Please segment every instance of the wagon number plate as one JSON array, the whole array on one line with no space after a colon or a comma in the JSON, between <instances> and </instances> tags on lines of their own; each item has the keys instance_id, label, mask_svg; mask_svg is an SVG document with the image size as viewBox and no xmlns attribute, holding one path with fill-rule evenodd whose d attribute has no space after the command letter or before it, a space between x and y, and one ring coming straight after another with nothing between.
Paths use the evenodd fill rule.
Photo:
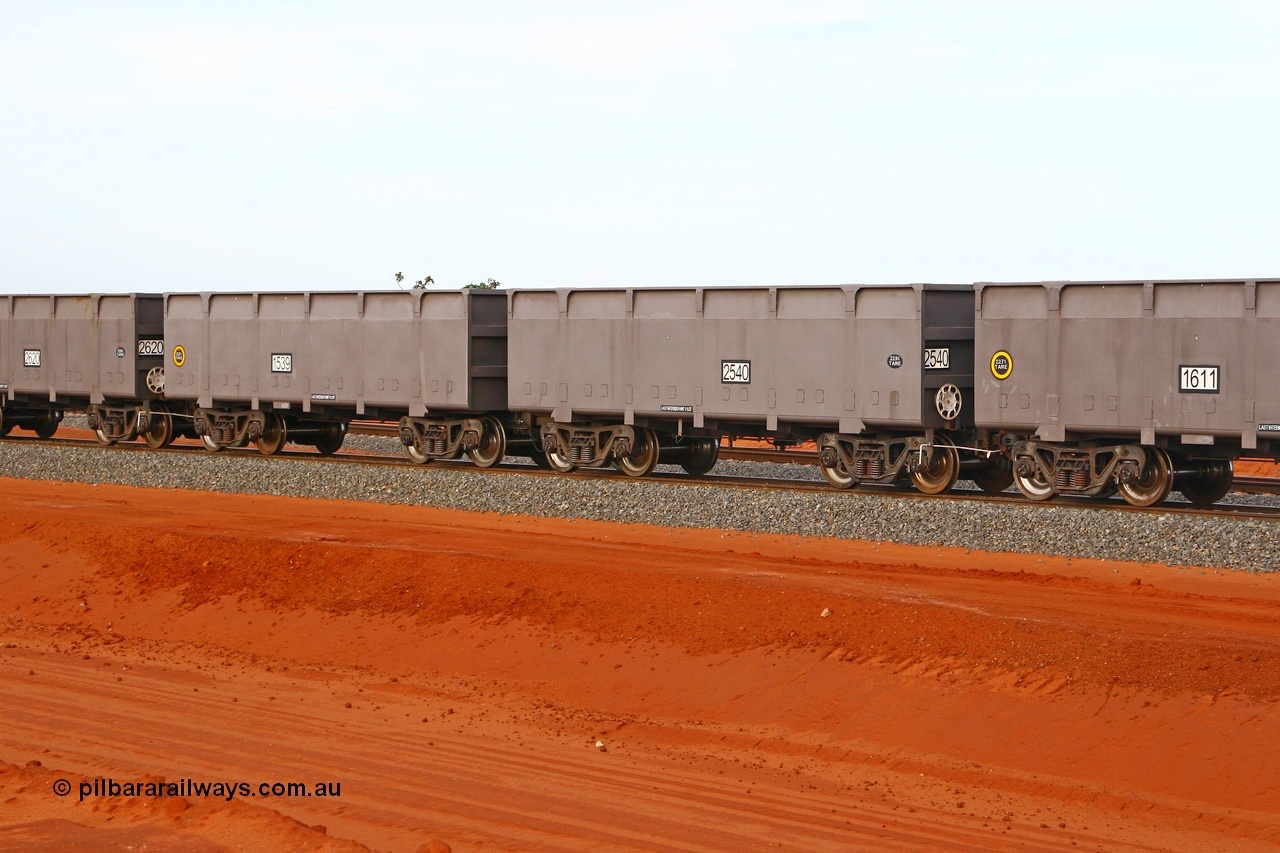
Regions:
<instances>
[{"instance_id":1,"label":"wagon number plate","mask_svg":"<svg viewBox=\"0 0 1280 853\"><path fill-rule=\"evenodd\" d=\"M1180 365L1179 370L1180 380L1179 385L1180 391L1184 393L1219 393L1220 366L1198 365Z\"/></svg>"},{"instance_id":2,"label":"wagon number plate","mask_svg":"<svg viewBox=\"0 0 1280 853\"><path fill-rule=\"evenodd\" d=\"M137 355L142 356L162 356L165 354L164 347L164 341L161 339L151 339L147 340L139 340L137 343Z\"/></svg>"},{"instance_id":3,"label":"wagon number plate","mask_svg":"<svg viewBox=\"0 0 1280 853\"><path fill-rule=\"evenodd\" d=\"M722 383L727 383L750 384L751 378L751 361L732 361L724 360L722 363Z\"/></svg>"},{"instance_id":4,"label":"wagon number plate","mask_svg":"<svg viewBox=\"0 0 1280 853\"><path fill-rule=\"evenodd\" d=\"M273 353L271 356L271 372L276 373L292 373L292 358L291 354L283 353Z\"/></svg>"},{"instance_id":5,"label":"wagon number plate","mask_svg":"<svg viewBox=\"0 0 1280 853\"><path fill-rule=\"evenodd\" d=\"M924 369L949 369L949 348L928 348L924 350L924 358L923 363Z\"/></svg>"}]
</instances>

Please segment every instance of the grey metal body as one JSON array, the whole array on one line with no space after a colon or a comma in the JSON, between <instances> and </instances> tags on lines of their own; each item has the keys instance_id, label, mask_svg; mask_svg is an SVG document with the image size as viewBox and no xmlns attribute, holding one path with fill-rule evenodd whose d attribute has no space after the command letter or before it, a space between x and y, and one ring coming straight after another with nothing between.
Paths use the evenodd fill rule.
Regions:
<instances>
[{"instance_id":1,"label":"grey metal body","mask_svg":"<svg viewBox=\"0 0 1280 853\"><path fill-rule=\"evenodd\" d=\"M986 283L976 284L977 426L1059 442L1101 437L1176 448L1190 455L1275 455L1280 452L1280 387L1273 379L1280 362L1280 280L1161 281ZM1011 357L1010 373L1000 380L1005 364L993 366L992 359L1001 351Z\"/></svg>"},{"instance_id":2,"label":"grey metal body","mask_svg":"<svg viewBox=\"0 0 1280 853\"><path fill-rule=\"evenodd\" d=\"M505 408L505 293L485 291L235 293L168 294L165 298L168 397L195 401L201 407L231 406L331 414L342 417L501 410ZM182 354L182 364L174 363L175 350Z\"/></svg>"},{"instance_id":3,"label":"grey metal body","mask_svg":"<svg viewBox=\"0 0 1280 853\"><path fill-rule=\"evenodd\" d=\"M9 403L53 404L74 409L110 400L144 400L156 396L147 390L146 377L150 368L163 365L163 352L147 344L147 355L139 355L139 341L163 341L162 297L158 295L130 294L93 294L85 295L13 295L0 297L0 387Z\"/></svg>"},{"instance_id":4,"label":"grey metal body","mask_svg":"<svg viewBox=\"0 0 1280 853\"><path fill-rule=\"evenodd\" d=\"M566 422L648 423L669 431L709 431L810 436L831 428L850 435L874 430L911 431L972 424L972 289L968 285L912 285L775 287L513 291L510 296L509 409ZM947 423L933 404L936 390L948 382L960 387L965 400L959 417ZM924 351L932 348L948 350L948 367L924 369Z\"/></svg>"}]
</instances>

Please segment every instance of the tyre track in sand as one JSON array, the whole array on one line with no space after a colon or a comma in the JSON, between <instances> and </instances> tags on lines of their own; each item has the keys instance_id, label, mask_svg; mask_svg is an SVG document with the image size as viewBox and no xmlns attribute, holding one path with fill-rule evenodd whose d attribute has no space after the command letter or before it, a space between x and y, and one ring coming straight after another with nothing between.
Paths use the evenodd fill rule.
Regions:
<instances>
[{"instance_id":1,"label":"tyre track in sand","mask_svg":"<svg viewBox=\"0 0 1280 853\"><path fill-rule=\"evenodd\" d=\"M21 648L5 649L0 701L5 709L3 747L7 754L51 752L46 762L124 781L151 775L209 781L342 781L342 799L321 805L314 800L252 800L308 823L325 823L334 835L358 839L394 835L396 827L447 823L472 835L527 849L670 849L690 852L747 849L770 837L788 849L918 849L986 850L992 847L991 829L957 827L954 813L913 807L907 823L900 804L809 792L801 794L759 779L748 782L751 794L737 794L707 773L681 772L649 759L605 754L575 743L556 750L446 734L416 736L391 728L391 714L352 719L342 704L322 696L323 685L304 685L304 691L282 676L262 682L263 675L211 675L146 664L107 663L101 657L34 652ZM1029 850L1059 849L1061 844L1015 830L1002 833L1001 842ZM255 679L278 700L228 704L245 679ZM283 731L293 740L327 739L325 751L301 753L280 742ZM20 675L23 665L36 670L36 676ZM1079 843L1094 840L1075 832Z\"/></svg>"}]
</instances>

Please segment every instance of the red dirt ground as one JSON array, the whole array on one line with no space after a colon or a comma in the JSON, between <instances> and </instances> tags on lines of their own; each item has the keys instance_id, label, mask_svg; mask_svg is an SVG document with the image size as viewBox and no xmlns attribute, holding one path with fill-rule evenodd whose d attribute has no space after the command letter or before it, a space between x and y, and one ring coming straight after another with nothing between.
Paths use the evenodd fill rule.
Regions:
<instances>
[{"instance_id":1,"label":"red dirt ground","mask_svg":"<svg viewBox=\"0 0 1280 853\"><path fill-rule=\"evenodd\" d=\"M123 850L684 850L1218 850L1280 847L1280 579L1265 575L881 544L488 515L379 505L0 479L0 763L0 849ZM85 796L79 790L94 780L340 783L339 797ZM69 796L55 795L56 779L72 783Z\"/></svg>"},{"instance_id":2,"label":"red dirt ground","mask_svg":"<svg viewBox=\"0 0 1280 853\"><path fill-rule=\"evenodd\" d=\"M1234 465L1234 473L1238 475L1274 477L1280 477L1280 464L1269 460L1251 459L1242 459L1236 461Z\"/></svg>"}]
</instances>

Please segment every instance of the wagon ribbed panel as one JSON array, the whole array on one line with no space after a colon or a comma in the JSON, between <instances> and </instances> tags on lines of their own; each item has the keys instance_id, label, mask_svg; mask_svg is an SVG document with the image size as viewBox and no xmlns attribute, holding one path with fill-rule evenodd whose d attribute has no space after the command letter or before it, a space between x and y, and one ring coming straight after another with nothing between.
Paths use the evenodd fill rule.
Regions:
<instances>
[{"instance_id":1,"label":"wagon ribbed panel","mask_svg":"<svg viewBox=\"0 0 1280 853\"><path fill-rule=\"evenodd\" d=\"M1189 435L1239 439L1247 447L1271 430L1280 431L1280 392L1268 378L1280 364L1280 281L1213 280L1205 281L982 283L976 306L978 425L1035 432L1049 440L1096 434L1128 437ZM1002 351L1012 356L1012 372L999 379L989 360Z\"/></svg>"},{"instance_id":2,"label":"wagon ribbed panel","mask_svg":"<svg viewBox=\"0 0 1280 853\"><path fill-rule=\"evenodd\" d=\"M770 288L764 287L517 291L511 296L511 354L509 404L515 410L562 417L571 411L616 420L629 416L672 421L709 419L764 425L777 421L834 428L851 419L891 429L915 429L942 424L933 408L932 393L945 382L964 382L972 373L972 296L968 287L916 285L839 285L816 287ZM944 338L938 345L955 351L955 360L927 371L923 365L926 324L921 304L943 294L954 303L938 307L933 325Z\"/></svg>"}]
</instances>

